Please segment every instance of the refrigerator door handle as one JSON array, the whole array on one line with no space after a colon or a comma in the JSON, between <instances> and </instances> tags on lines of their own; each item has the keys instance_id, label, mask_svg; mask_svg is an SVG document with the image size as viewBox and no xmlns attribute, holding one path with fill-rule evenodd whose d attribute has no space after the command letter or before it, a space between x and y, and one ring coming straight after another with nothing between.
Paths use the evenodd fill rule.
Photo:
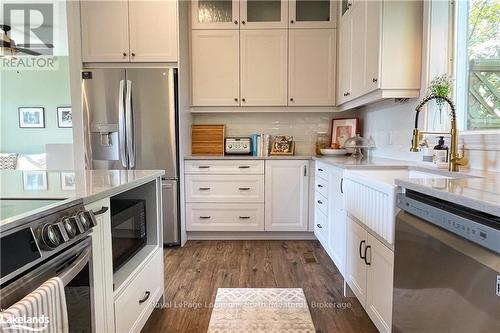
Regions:
<instances>
[{"instance_id":1,"label":"refrigerator door handle","mask_svg":"<svg viewBox=\"0 0 500 333\"><path fill-rule=\"evenodd\" d=\"M128 168L128 159L126 149L126 119L124 107L124 86L125 84L124 80L120 80L119 88L118 101L118 109L119 131L119 145L120 157L121 163L124 168Z\"/></svg>"},{"instance_id":2,"label":"refrigerator door handle","mask_svg":"<svg viewBox=\"0 0 500 333\"><path fill-rule=\"evenodd\" d=\"M125 121L126 127L126 137L127 145L128 161L129 169L133 169L135 166L135 148L134 125L131 95L132 93L132 80L127 80L126 94L125 103L125 111L126 117Z\"/></svg>"},{"instance_id":3,"label":"refrigerator door handle","mask_svg":"<svg viewBox=\"0 0 500 333\"><path fill-rule=\"evenodd\" d=\"M168 132L170 136L170 140L171 150L173 156L177 156L177 152L176 137L177 136L176 129L176 122L175 89L174 70L170 68L168 71L168 87L169 103L168 107L169 111L168 113L169 117L169 127ZM177 175L177 168L176 166L175 174Z\"/></svg>"}]
</instances>

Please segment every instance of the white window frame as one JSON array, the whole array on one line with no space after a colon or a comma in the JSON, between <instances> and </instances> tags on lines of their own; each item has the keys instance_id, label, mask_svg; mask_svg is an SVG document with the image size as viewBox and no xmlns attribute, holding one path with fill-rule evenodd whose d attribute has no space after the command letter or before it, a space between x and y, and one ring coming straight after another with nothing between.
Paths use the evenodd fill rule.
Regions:
<instances>
[{"instance_id":1,"label":"white window frame","mask_svg":"<svg viewBox=\"0 0 500 333\"><path fill-rule=\"evenodd\" d=\"M468 19L468 13L466 9L468 6L468 1L464 0L451 0L450 3L451 20L450 25L450 42L452 46L449 50L453 50L451 58L453 65L451 74L455 81L455 90L454 94L457 106L457 120L460 132L459 138L461 142L467 150L500 151L500 129L474 130L466 130L467 126L468 84L468 75L467 71L459 70L459 67L467 63L467 48L458 48L458 40L463 40L464 36L468 31L458 26Z\"/></svg>"}]
</instances>

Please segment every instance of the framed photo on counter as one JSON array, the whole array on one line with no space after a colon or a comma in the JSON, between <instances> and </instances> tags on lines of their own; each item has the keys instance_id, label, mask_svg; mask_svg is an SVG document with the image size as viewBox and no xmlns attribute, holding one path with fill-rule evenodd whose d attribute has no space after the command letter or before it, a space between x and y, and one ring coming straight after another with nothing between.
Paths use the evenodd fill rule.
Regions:
<instances>
[{"instance_id":1,"label":"framed photo on counter","mask_svg":"<svg viewBox=\"0 0 500 333\"><path fill-rule=\"evenodd\" d=\"M330 148L337 148L335 149L343 148L346 140L354 136L358 133L359 129L359 118L339 118L335 119L332 119L330 146Z\"/></svg>"},{"instance_id":2,"label":"framed photo on counter","mask_svg":"<svg viewBox=\"0 0 500 333\"><path fill-rule=\"evenodd\" d=\"M45 128L44 107L18 107L19 119L19 128Z\"/></svg>"}]
</instances>

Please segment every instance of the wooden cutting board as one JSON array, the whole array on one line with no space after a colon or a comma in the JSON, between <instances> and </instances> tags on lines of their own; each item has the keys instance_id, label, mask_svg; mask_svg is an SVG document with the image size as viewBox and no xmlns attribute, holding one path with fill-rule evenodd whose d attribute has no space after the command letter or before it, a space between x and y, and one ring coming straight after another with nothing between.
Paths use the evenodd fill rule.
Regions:
<instances>
[{"instance_id":1,"label":"wooden cutting board","mask_svg":"<svg viewBox=\"0 0 500 333\"><path fill-rule=\"evenodd\" d=\"M191 133L192 147L192 155L224 155L224 145L225 125L192 125Z\"/></svg>"}]
</instances>

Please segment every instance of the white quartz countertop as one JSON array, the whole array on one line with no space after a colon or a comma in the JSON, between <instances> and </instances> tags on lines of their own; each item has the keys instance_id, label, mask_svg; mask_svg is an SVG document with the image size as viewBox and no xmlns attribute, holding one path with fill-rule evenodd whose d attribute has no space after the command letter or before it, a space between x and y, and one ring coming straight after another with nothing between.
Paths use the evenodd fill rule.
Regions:
<instances>
[{"instance_id":1,"label":"white quartz countertop","mask_svg":"<svg viewBox=\"0 0 500 333\"><path fill-rule=\"evenodd\" d=\"M21 199L54 200L51 204L40 207L34 206L32 210L5 218L0 211L0 217L1 225L41 212L46 209L64 205L72 201L81 200L86 204L126 191L146 183L164 175L164 171L158 170L92 170L70 171L28 171L0 170L0 202L7 204L13 199Z\"/></svg>"},{"instance_id":2,"label":"white quartz countertop","mask_svg":"<svg viewBox=\"0 0 500 333\"><path fill-rule=\"evenodd\" d=\"M270 160L274 159L281 160L287 159L286 160L292 159L297 160L309 160L313 157L310 155L293 155L289 156L285 155L263 156L239 155L192 155L188 156L184 156L184 160Z\"/></svg>"}]
</instances>

